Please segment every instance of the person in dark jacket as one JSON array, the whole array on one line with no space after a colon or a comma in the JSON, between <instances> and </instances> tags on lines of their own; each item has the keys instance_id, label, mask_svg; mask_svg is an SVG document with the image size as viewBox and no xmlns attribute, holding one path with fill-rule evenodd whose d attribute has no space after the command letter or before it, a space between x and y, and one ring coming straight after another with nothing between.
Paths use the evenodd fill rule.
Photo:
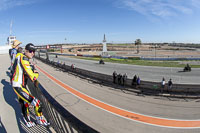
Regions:
<instances>
[{"instance_id":1,"label":"person in dark jacket","mask_svg":"<svg viewBox=\"0 0 200 133\"><path fill-rule=\"evenodd\" d=\"M115 85L116 82L117 74L115 70L113 73L113 82Z\"/></svg>"},{"instance_id":2,"label":"person in dark jacket","mask_svg":"<svg viewBox=\"0 0 200 133\"><path fill-rule=\"evenodd\" d=\"M121 73L117 75L118 80L118 84L121 85L122 76Z\"/></svg>"},{"instance_id":3,"label":"person in dark jacket","mask_svg":"<svg viewBox=\"0 0 200 133\"><path fill-rule=\"evenodd\" d=\"M171 78L168 82L168 92L170 90L171 91L173 83L172 84L172 80Z\"/></svg>"},{"instance_id":4,"label":"person in dark jacket","mask_svg":"<svg viewBox=\"0 0 200 133\"><path fill-rule=\"evenodd\" d=\"M137 77L136 75L133 77L132 84L135 88L137 84Z\"/></svg>"},{"instance_id":5,"label":"person in dark jacket","mask_svg":"<svg viewBox=\"0 0 200 133\"><path fill-rule=\"evenodd\" d=\"M127 79L127 74L125 73L122 77L122 85L124 86Z\"/></svg>"}]
</instances>

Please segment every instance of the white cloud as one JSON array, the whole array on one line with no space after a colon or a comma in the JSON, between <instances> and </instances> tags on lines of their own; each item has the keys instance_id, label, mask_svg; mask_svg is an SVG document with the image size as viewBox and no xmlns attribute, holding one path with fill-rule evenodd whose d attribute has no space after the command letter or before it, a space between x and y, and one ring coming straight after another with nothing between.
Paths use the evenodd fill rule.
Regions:
<instances>
[{"instance_id":1,"label":"white cloud","mask_svg":"<svg viewBox=\"0 0 200 133\"><path fill-rule=\"evenodd\" d=\"M176 16L180 14L192 14L195 7L196 8L200 8L200 0L118 0L118 6L119 4L121 8L128 8L129 10L133 10L141 14L148 16L154 16L163 18L167 17Z\"/></svg>"},{"instance_id":2,"label":"white cloud","mask_svg":"<svg viewBox=\"0 0 200 133\"><path fill-rule=\"evenodd\" d=\"M6 10L10 8L12 8L18 6L26 5L34 3L39 0L0 0L0 10Z\"/></svg>"}]
</instances>

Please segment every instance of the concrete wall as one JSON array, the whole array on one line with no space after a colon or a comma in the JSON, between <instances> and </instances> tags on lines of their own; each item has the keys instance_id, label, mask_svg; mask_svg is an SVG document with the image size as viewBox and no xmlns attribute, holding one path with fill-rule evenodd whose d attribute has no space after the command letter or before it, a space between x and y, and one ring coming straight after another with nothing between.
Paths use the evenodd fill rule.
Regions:
<instances>
[{"instance_id":1,"label":"concrete wall","mask_svg":"<svg viewBox=\"0 0 200 133\"><path fill-rule=\"evenodd\" d=\"M0 54L9 54L9 49L12 47L8 45L4 45L6 46L0 46Z\"/></svg>"}]
</instances>

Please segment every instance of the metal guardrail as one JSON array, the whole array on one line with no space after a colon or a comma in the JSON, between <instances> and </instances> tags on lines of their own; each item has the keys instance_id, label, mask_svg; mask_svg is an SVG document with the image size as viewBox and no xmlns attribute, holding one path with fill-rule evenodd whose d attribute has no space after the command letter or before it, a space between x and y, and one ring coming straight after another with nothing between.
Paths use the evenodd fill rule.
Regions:
<instances>
[{"instance_id":1,"label":"metal guardrail","mask_svg":"<svg viewBox=\"0 0 200 133\"><path fill-rule=\"evenodd\" d=\"M33 83L32 81L28 80L27 83L28 87L32 94L42 102L43 112L43 113L45 117L50 123L52 128L58 133L97 133L99 132L90 127L78 119L68 111L53 98L38 81L37 81Z\"/></svg>"},{"instance_id":2,"label":"metal guardrail","mask_svg":"<svg viewBox=\"0 0 200 133\"><path fill-rule=\"evenodd\" d=\"M55 67L61 68L67 71L70 71L79 75L85 76L94 79L96 79L102 82L111 83L113 82L113 78L112 75L107 75L99 73L86 70L80 68L76 68L75 72L70 66L66 65L64 64L66 63L59 62L59 59L57 62L53 61L50 61L48 57L52 54L56 56L59 56L59 54L53 53L43 52L39 52L36 54L36 58L37 58L43 62L44 62ZM184 93L180 96L184 97L184 96L188 97L190 95L195 98L198 98L199 96L200 92L199 85L187 84L173 84L173 86L171 90L170 89L170 93L177 93L179 94ZM141 89L149 91L159 92L161 88L161 86L160 82L141 81L141 83L139 89L141 90ZM132 85L132 79L127 79L125 85L130 87L134 89L131 90L133 91L139 88L136 88ZM164 89L165 92L169 92L168 89L167 84ZM194 96L194 95L198 95L198 96Z\"/></svg>"}]
</instances>

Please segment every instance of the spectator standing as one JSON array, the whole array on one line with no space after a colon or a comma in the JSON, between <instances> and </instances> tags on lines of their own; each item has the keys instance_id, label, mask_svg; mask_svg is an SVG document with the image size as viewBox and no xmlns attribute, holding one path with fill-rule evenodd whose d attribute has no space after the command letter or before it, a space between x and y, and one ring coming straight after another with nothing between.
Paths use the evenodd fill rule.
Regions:
<instances>
[{"instance_id":1,"label":"spectator standing","mask_svg":"<svg viewBox=\"0 0 200 133\"><path fill-rule=\"evenodd\" d=\"M12 48L9 49L9 55L11 60L11 54Z\"/></svg>"},{"instance_id":2,"label":"spectator standing","mask_svg":"<svg viewBox=\"0 0 200 133\"><path fill-rule=\"evenodd\" d=\"M141 81L140 82L140 77L138 75L137 82L137 86L139 86Z\"/></svg>"},{"instance_id":3,"label":"spectator standing","mask_svg":"<svg viewBox=\"0 0 200 133\"><path fill-rule=\"evenodd\" d=\"M132 84L135 88L137 84L137 77L136 75L133 77Z\"/></svg>"},{"instance_id":4,"label":"spectator standing","mask_svg":"<svg viewBox=\"0 0 200 133\"><path fill-rule=\"evenodd\" d=\"M120 85L122 85L122 77L123 77L121 73L120 75Z\"/></svg>"},{"instance_id":5,"label":"spectator standing","mask_svg":"<svg viewBox=\"0 0 200 133\"><path fill-rule=\"evenodd\" d=\"M161 92L162 94L165 87L165 79L164 76L161 82Z\"/></svg>"},{"instance_id":6,"label":"spectator standing","mask_svg":"<svg viewBox=\"0 0 200 133\"><path fill-rule=\"evenodd\" d=\"M14 63L16 55L17 55L17 51L19 47L19 45L22 43L20 41L16 40L15 39L12 45L12 49L10 54L11 60L11 70L12 72L12 67Z\"/></svg>"},{"instance_id":7,"label":"spectator standing","mask_svg":"<svg viewBox=\"0 0 200 133\"><path fill-rule=\"evenodd\" d=\"M173 83L172 84L172 80L171 78L168 82L168 92L170 90L171 91Z\"/></svg>"},{"instance_id":8,"label":"spectator standing","mask_svg":"<svg viewBox=\"0 0 200 133\"><path fill-rule=\"evenodd\" d=\"M23 49L24 48L20 47L17 49L17 53L23 53Z\"/></svg>"},{"instance_id":9,"label":"spectator standing","mask_svg":"<svg viewBox=\"0 0 200 133\"><path fill-rule=\"evenodd\" d=\"M122 77L121 73L117 75L118 80L118 84L121 85L121 79Z\"/></svg>"},{"instance_id":10,"label":"spectator standing","mask_svg":"<svg viewBox=\"0 0 200 133\"><path fill-rule=\"evenodd\" d=\"M12 45L12 49L10 51L9 49L11 62L10 71L10 83L11 81L11 76L12 76L14 72L13 71L13 67L15 60L15 58L18 52L17 49L18 51L19 45L22 43L20 41L16 40L14 40Z\"/></svg>"},{"instance_id":11,"label":"spectator standing","mask_svg":"<svg viewBox=\"0 0 200 133\"><path fill-rule=\"evenodd\" d=\"M72 64L71 67L72 71L74 68L74 64Z\"/></svg>"},{"instance_id":12,"label":"spectator standing","mask_svg":"<svg viewBox=\"0 0 200 133\"><path fill-rule=\"evenodd\" d=\"M113 82L115 85L116 82L117 74L115 70L113 73Z\"/></svg>"},{"instance_id":13,"label":"spectator standing","mask_svg":"<svg viewBox=\"0 0 200 133\"><path fill-rule=\"evenodd\" d=\"M72 64L71 67L72 71L76 70L75 69L75 64Z\"/></svg>"},{"instance_id":14,"label":"spectator standing","mask_svg":"<svg viewBox=\"0 0 200 133\"><path fill-rule=\"evenodd\" d=\"M127 74L125 73L122 77L122 83L123 81L122 85L124 86L126 82L127 78Z\"/></svg>"}]
</instances>

